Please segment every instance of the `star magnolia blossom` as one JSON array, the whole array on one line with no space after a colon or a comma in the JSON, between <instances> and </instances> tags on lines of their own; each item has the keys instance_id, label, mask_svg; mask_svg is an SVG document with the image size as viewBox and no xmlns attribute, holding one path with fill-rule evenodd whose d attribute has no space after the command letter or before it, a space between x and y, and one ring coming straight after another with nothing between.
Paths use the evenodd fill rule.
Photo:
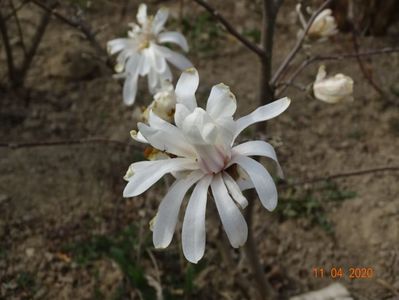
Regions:
<instances>
[{"instance_id":1,"label":"star magnolia blossom","mask_svg":"<svg viewBox=\"0 0 399 300\"><path fill-rule=\"evenodd\" d=\"M324 65L320 65L313 87L314 96L318 99L328 103L336 103L344 101L353 101L353 85L354 83L352 78L343 74L337 74L334 76L327 78L327 74Z\"/></svg>"},{"instance_id":2,"label":"star magnolia blossom","mask_svg":"<svg viewBox=\"0 0 399 300\"><path fill-rule=\"evenodd\" d=\"M183 70L192 66L191 62L182 55L163 46L158 45L164 43L174 43L181 47L184 51L188 52L188 45L184 36L178 32L163 31L168 17L168 10L161 8L155 16L147 16L147 5L141 4L138 9L137 18L139 25L133 23L129 24L132 28L128 33L128 38L120 38L109 41L107 45L108 51L111 55L118 53L115 71L120 74L114 76L118 78L125 78L123 90L123 100L126 105L132 105L135 100L137 89L138 76L148 76L148 86L151 93L155 93L164 80L172 81L172 74L167 62L172 64L179 69Z\"/></svg>"},{"instance_id":3,"label":"star magnolia blossom","mask_svg":"<svg viewBox=\"0 0 399 300\"><path fill-rule=\"evenodd\" d=\"M156 248L166 248L170 243L174 233L181 204L190 187L195 186L189 200L183 221L182 236L182 246L185 257L191 262L196 263L202 258L205 248L205 214L209 187L212 193L223 227L232 246L236 248L244 244L247 238L247 225L237 205L245 208L248 200L242 195L242 189L255 188L264 207L271 211L277 206L277 191L272 177L264 167L249 156L265 156L275 161L278 169L278 175L283 176L273 146L263 141L249 141L236 146L233 145L236 138L244 129L253 124L273 118L285 111L291 102L287 97L267 105L260 107L248 115L236 120L232 119L237 107L235 97L226 85L220 84L213 86L205 109L198 107L195 95L199 82L198 72L194 69L187 69L181 76L175 88L176 98L175 125L166 122L150 111L148 124L138 123L139 133L132 132L137 141L147 143L159 150L171 154L173 158L161 158L151 161L134 162L129 168L125 178L128 182L123 193L125 198L140 195L167 173L172 173L177 178L161 202L153 228L153 241ZM229 172L236 165L243 169L248 177L245 181L236 181Z\"/></svg>"},{"instance_id":4,"label":"star magnolia blossom","mask_svg":"<svg viewBox=\"0 0 399 300\"><path fill-rule=\"evenodd\" d=\"M332 9L323 9L317 16L310 27L306 35L311 39L315 40L322 41L338 33L337 27L335 19L332 15ZM304 27L298 32L298 36L302 36L304 30L307 26L307 23L301 11L301 4L297 4L296 8L301 24Z\"/></svg>"}]
</instances>

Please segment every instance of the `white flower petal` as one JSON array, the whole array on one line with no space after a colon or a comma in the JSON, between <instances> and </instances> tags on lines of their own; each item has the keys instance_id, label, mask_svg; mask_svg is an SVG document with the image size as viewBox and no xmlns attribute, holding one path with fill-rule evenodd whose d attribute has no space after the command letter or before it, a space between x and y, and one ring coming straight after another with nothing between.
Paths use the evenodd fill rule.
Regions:
<instances>
[{"instance_id":1,"label":"white flower petal","mask_svg":"<svg viewBox=\"0 0 399 300\"><path fill-rule=\"evenodd\" d=\"M159 150L174 154L178 156L190 157L195 155L194 149L186 140L181 129L169 123L162 119L150 110L148 122L151 128L145 125L138 125L141 132L146 137L149 142L153 141L154 142L153 146Z\"/></svg>"},{"instance_id":2,"label":"white flower petal","mask_svg":"<svg viewBox=\"0 0 399 300\"><path fill-rule=\"evenodd\" d=\"M176 85L175 91L177 100L177 103L180 103L184 105L192 112L197 106L196 98L195 97L195 93L198 87L199 83L199 76L197 70L194 68L189 68L182 73Z\"/></svg>"},{"instance_id":3,"label":"white flower petal","mask_svg":"<svg viewBox=\"0 0 399 300\"><path fill-rule=\"evenodd\" d=\"M149 73L151 66L151 59L150 55L151 55L148 48L144 49L143 49L141 53L142 55L142 61L139 72L140 75L143 76L147 75Z\"/></svg>"},{"instance_id":4,"label":"white flower petal","mask_svg":"<svg viewBox=\"0 0 399 300\"><path fill-rule=\"evenodd\" d=\"M253 184L257 192L261 202L264 207L270 211L274 210L276 208L278 199L277 194L277 190L273 179L263 165L251 158L245 156L235 155L232 160L244 169L250 177Z\"/></svg>"},{"instance_id":5,"label":"white flower petal","mask_svg":"<svg viewBox=\"0 0 399 300\"><path fill-rule=\"evenodd\" d=\"M248 204L247 200L242 193L240 188L233 178L226 172L223 172L223 179L226 186L229 192L232 197L241 207L241 208L245 208Z\"/></svg>"},{"instance_id":6,"label":"white flower petal","mask_svg":"<svg viewBox=\"0 0 399 300\"><path fill-rule=\"evenodd\" d=\"M145 164L146 168L135 169L135 164L132 165L134 173L134 175L129 178L129 181L125 188L123 192L123 197L133 197L139 195L144 192L166 174L172 172L184 170L192 170L198 168L194 162L190 159L184 158L175 158L171 159L160 160L139 162L136 165L140 166Z\"/></svg>"},{"instance_id":7,"label":"white flower petal","mask_svg":"<svg viewBox=\"0 0 399 300\"><path fill-rule=\"evenodd\" d=\"M149 90L151 94L155 94L157 90L160 86L160 80L159 76L152 67L149 70L147 80L148 78L148 84Z\"/></svg>"},{"instance_id":8,"label":"white flower petal","mask_svg":"<svg viewBox=\"0 0 399 300\"><path fill-rule=\"evenodd\" d=\"M242 246L246 242L247 238L248 230L246 222L240 211L231 198L228 192L220 174L218 174L213 177L214 178L211 184L212 192L215 200L216 206L220 216L224 229L231 244L235 248Z\"/></svg>"},{"instance_id":9,"label":"white flower petal","mask_svg":"<svg viewBox=\"0 0 399 300\"><path fill-rule=\"evenodd\" d=\"M157 45L155 46L154 46L157 51L159 55L163 56L172 64L177 68L180 70L184 70L192 67L193 66L191 62L184 56L181 54L171 50L168 48L163 46Z\"/></svg>"},{"instance_id":10,"label":"white flower petal","mask_svg":"<svg viewBox=\"0 0 399 300\"><path fill-rule=\"evenodd\" d=\"M203 177L203 174L200 172L193 172L184 179L176 180L173 185L172 185L163 199L158 209L158 212L155 221L153 235L153 243L156 248L166 248L170 243L172 239L175 229L181 204L185 195L192 185Z\"/></svg>"},{"instance_id":11,"label":"white flower petal","mask_svg":"<svg viewBox=\"0 0 399 300\"><path fill-rule=\"evenodd\" d=\"M196 185L191 196L185 213L182 230L182 246L184 255L186 259L193 263L197 263L203 256L205 249L206 236L205 221L207 194L209 186L212 180L212 176L208 175L199 181Z\"/></svg>"},{"instance_id":12,"label":"white flower petal","mask_svg":"<svg viewBox=\"0 0 399 300\"><path fill-rule=\"evenodd\" d=\"M160 8L157 12L154 18L152 25L152 30L155 35L157 35L163 29L166 22L169 14L168 9L164 8Z\"/></svg>"},{"instance_id":13,"label":"white flower petal","mask_svg":"<svg viewBox=\"0 0 399 300\"><path fill-rule=\"evenodd\" d=\"M186 38L179 32L161 32L158 37L158 41L159 43L163 43L167 42L176 44L180 46L185 52L188 52L189 50L188 44Z\"/></svg>"},{"instance_id":14,"label":"white flower petal","mask_svg":"<svg viewBox=\"0 0 399 300\"><path fill-rule=\"evenodd\" d=\"M181 128L183 127L183 123L186 118L190 113L190 112L186 106L180 103L177 103L175 108L175 112L174 117L175 123L177 127Z\"/></svg>"},{"instance_id":15,"label":"white flower petal","mask_svg":"<svg viewBox=\"0 0 399 300\"><path fill-rule=\"evenodd\" d=\"M125 104L129 106L134 104L137 92L137 86L138 76L136 75L128 74L124 82L123 89L123 100Z\"/></svg>"},{"instance_id":16,"label":"white flower petal","mask_svg":"<svg viewBox=\"0 0 399 300\"><path fill-rule=\"evenodd\" d=\"M124 49L129 47L130 43L131 43L129 39L125 38L118 38L107 42L107 50L110 55L112 55L123 50Z\"/></svg>"},{"instance_id":17,"label":"white flower petal","mask_svg":"<svg viewBox=\"0 0 399 300\"><path fill-rule=\"evenodd\" d=\"M164 57L159 55L153 47L154 43L151 43L149 48L148 49L149 56L151 60L151 63L156 73L164 73L167 65L166 61Z\"/></svg>"},{"instance_id":18,"label":"white flower petal","mask_svg":"<svg viewBox=\"0 0 399 300\"><path fill-rule=\"evenodd\" d=\"M275 161L277 168L278 175L280 178L284 178L284 176L280 165L278 161L277 156L274 149L272 145L263 141L249 141L236 146L232 148L232 155L239 154L245 156L264 156L270 158Z\"/></svg>"},{"instance_id":19,"label":"white flower petal","mask_svg":"<svg viewBox=\"0 0 399 300\"><path fill-rule=\"evenodd\" d=\"M137 20L140 25L145 25L147 21L147 8L146 4L142 3L143 4L140 4L138 9L137 16L136 15Z\"/></svg>"},{"instance_id":20,"label":"white flower petal","mask_svg":"<svg viewBox=\"0 0 399 300\"><path fill-rule=\"evenodd\" d=\"M235 138L240 133L246 128L255 123L268 120L277 116L286 110L290 104L290 99L286 97L275 101L271 103L260 107L248 115L241 118L236 121L236 126Z\"/></svg>"},{"instance_id":21,"label":"white flower petal","mask_svg":"<svg viewBox=\"0 0 399 300\"><path fill-rule=\"evenodd\" d=\"M142 143L147 143L145 144L149 143L143 136L141 133L136 131L137 130L132 130L130 133L131 137L136 141Z\"/></svg>"},{"instance_id":22,"label":"white flower petal","mask_svg":"<svg viewBox=\"0 0 399 300\"><path fill-rule=\"evenodd\" d=\"M215 119L226 117L231 117L235 113L237 106L236 99L233 93L231 92L229 87L222 83L213 86L209 97L207 103L206 107L206 111Z\"/></svg>"}]
</instances>

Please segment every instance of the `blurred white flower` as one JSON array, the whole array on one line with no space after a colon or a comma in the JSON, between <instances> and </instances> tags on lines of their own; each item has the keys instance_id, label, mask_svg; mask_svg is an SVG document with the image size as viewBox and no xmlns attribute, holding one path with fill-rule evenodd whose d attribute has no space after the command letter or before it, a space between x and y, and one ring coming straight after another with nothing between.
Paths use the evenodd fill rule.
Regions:
<instances>
[{"instance_id":1,"label":"blurred white flower","mask_svg":"<svg viewBox=\"0 0 399 300\"><path fill-rule=\"evenodd\" d=\"M171 123L173 122L176 102L176 97L173 85L168 81L164 81L160 90L154 95L154 99L152 103L147 107L143 113L141 118L144 123L148 123L149 112L151 111L158 115L162 119Z\"/></svg>"},{"instance_id":2,"label":"blurred white flower","mask_svg":"<svg viewBox=\"0 0 399 300\"><path fill-rule=\"evenodd\" d=\"M154 16L147 16L147 5L141 4L138 9L137 18L139 25L132 23L128 24L131 28L127 38L119 38L112 40L107 43L107 48L110 55L118 53L115 71L120 74L114 76L118 78L125 78L123 93L123 100L126 105L132 105L135 100L137 89L138 76L148 76L148 86L151 93L155 93L157 89L161 87L161 82L165 80L172 81L172 74L168 62L181 70L183 70L192 66L191 62L181 54L161 45L163 43L174 43L181 47L184 51L188 52L188 45L184 36L178 32L164 31L164 26L168 17L168 11L162 7Z\"/></svg>"},{"instance_id":3,"label":"blurred white flower","mask_svg":"<svg viewBox=\"0 0 399 300\"><path fill-rule=\"evenodd\" d=\"M335 19L332 15L332 9L323 9L317 16L310 27L307 33L307 37L312 40L324 41L329 37L334 35L338 33L338 31ZM296 9L300 22L303 28L298 31L298 36L302 36L303 32L307 25L307 24L301 10L301 4L297 4Z\"/></svg>"},{"instance_id":4,"label":"blurred white flower","mask_svg":"<svg viewBox=\"0 0 399 300\"><path fill-rule=\"evenodd\" d=\"M171 158L133 163L125 177L128 181L123 193L124 197L134 197L144 192L167 173L173 173L177 179L162 200L153 226L153 241L156 248L166 248L170 243L174 233L181 204L185 195L194 184L195 186L189 200L183 221L182 236L183 253L188 260L196 264L202 257L205 249L205 215L208 191L210 187L225 231L232 246L236 248L244 244L247 238L247 225L237 205L243 208L248 204L241 191L248 188L255 188L263 206L271 211L277 206L277 191L272 177L264 167L249 156L264 156L276 161L279 176L283 176L273 146L263 141L249 141L233 147L236 137L250 125L273 118L285 111L291 102L287 97L258 108L247 116L234 120L233 116L237 106L235 97L226 85L220 84L213 86L205 109L198 107L195 95L199 82L198 72L192 68L183 72L175 87L176 99L176 110L174 116L175 125L165 122L150 110L148 124L138 123L139 132L133 132L134 139L140 142L149 143L152 147L170 154ZM234 179L234 170L239 167L247 177L245 181Z\"/></svg>"},{"instance_id":5,"label":"blurred white flower","mask_svg":"<svg viewBox=\"0 0 399 300\"><path fill-rule=\"evenodd\" d=\"M324 65L320 65L313 87L314 96L318 99L328 103L336 103L344 101L353 101L353 85L354 83L352 78L348 76L341 74L337 74L333 76L327 78L326 70Z\"/></svg>"}]
</instances>

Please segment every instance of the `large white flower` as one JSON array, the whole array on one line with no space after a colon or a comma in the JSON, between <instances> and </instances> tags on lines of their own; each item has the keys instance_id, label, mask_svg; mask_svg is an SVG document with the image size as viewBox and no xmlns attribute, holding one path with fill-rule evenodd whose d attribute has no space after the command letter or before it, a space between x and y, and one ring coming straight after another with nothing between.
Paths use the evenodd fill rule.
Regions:
<instances>
[{"instance_id":1,"label":"large white flower","mask_svg":"<svg viewBox=\"0 0 399 300\"><path fill-rule=\"evenodd\" d=\"M118 53L115 71L119 73L116 77L125 78L123 93L123 100L126 105L132 105L135 100L137 89L138 76L148 76L148 86L151 93L155 93L160 86L162 81L167 80L172 81L172 74L168 62L181 70L183 70L192 66L191 62L184 56L166 47L159 45L163 43L173 43L181 47L184 51L188 52L188 45L184 36L178 32L164 31L164 26L168 17L168 11L162 7L154 16L147 16L147 5L141 4L138 10L137 17L138 25L134 23L129 24L131 28L127 38L120 38L112 40L107 43L107 48L110 55Z\"/></svg>"},{"instance_id":2,"label":"large white flower","mask_svg":"<svg viewBox=\"0 0 399 300\"><path fill-rule=\"evenodd\" d=\"M132 134L137 141L148 143L153 147L172 155L172 158L136 162L131 165L125 177L128 182L123 193L125 197L137 196L145 191L167 173L173 173L177 179L162 200L154 223L153 241L156 248L166 248L170 243L174 233L181 204L185 195L191 187L195 185L190 197L184 217L182 232L182 246L185 257L190 261L196 263L203 257L205 246L205 214L209 188L210 188L225 231L232 246L238 247L244 244L247 238L247 225L237 205L243 208L248 204L241 191L248 188L255 188L263 206L271 211L277 206L277 191L272 177L264 167L249 156L265 156L275 161L278 169L278 175L283 176L275 152L271 145L263 141L250 141L234 146L235 139L243 130L252 124L270 119L285 111L291 102L287 97L267 105L260 107L248 115L236 120L232 119L237 106L235 97L226 85L220 84L213 86L205 109L198 107L195 95L199 82L198 72L192 68L183 72L175 88L176 98L175 125L166 122L150 111L148 124L138 123L139 132ZM235 181L232 171L238 165L248 177L244 182Z\"/></svg>"},{"instance_id":3,"label":"large white flower","mask_svg":"<svg viewBox=\"0 0 399 300\"><path fill-rule=\"evenodd\" d=\"M332 36L338 33L337 25L331 9L324 9L317 15L310 27L307 33L307 37L313 40L323 41ZM297 4L296 9L300 22L303 28L298 32L298 36L302 35L307 24L301 10L301 4Z\"/></svg>"},{"instance_id":4,"label":"large white flower","mask_svg":"<svg viewBox=\"0 0 399 300\"><path fill-rule=\"evenodd\" d=\"M321 65L319 68L313 87L314 96L318 99L328 103L336 103L346 101L353 101L353 88L354 82L352 78L340 73L333 76L327 77L325 66Z\"/></svg>"}]
</instances>

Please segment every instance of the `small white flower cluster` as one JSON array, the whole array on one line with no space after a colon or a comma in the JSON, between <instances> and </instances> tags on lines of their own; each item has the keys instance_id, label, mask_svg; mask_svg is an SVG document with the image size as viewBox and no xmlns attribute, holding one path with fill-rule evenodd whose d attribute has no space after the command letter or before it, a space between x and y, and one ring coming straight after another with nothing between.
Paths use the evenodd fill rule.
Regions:
<instances>
[{"instance_id":1,"label":"small white flower cluster","mask_svg":"<svg viewBox=\"0 0 399 300\"><path fill-rule=\"evenodd\" d=\"M353 100L353 79L350 77L340 73L328 78L324 65L320 65L315 81L313 84L313 93L315 98L331 104ZM316 17L310 26L307 33L306 38L311 41L323 42L327 40L338 33L337 25L331 9L323 9ZM298 34L298 38L302 37L308 24L307 24L301 10L301 4L297 4L296 9L301 25L304 28L299 30Z\"/></svg>"},{"instance_id":2,"label":"small white flower cluster","mask_svg":"<svg viewBox=\"0 0 399 300\"><path fill-rule=\"evenodd\" d=\"M110 55L117 54L115 70L118 74L114 76L120 78L124 78L123 98L125 105L132 105L135 101L139 76L148 76L148 90L153 94L159 91L165 81L172 81L172 74L168 62L181 70L192 67L192 64L185 56L159 44L168 43L172 43L181 47L186 53L189 49L186 39L180 32L164 31L164 26L168 18L168 10L163 8L158 11L154 17L147 15L147 5L141 4L138 9L137 18L138 24L133 23L129 24L131 28L127 38L118 38L108 42L107 48Z\"/></svg>"}]
</instances>

